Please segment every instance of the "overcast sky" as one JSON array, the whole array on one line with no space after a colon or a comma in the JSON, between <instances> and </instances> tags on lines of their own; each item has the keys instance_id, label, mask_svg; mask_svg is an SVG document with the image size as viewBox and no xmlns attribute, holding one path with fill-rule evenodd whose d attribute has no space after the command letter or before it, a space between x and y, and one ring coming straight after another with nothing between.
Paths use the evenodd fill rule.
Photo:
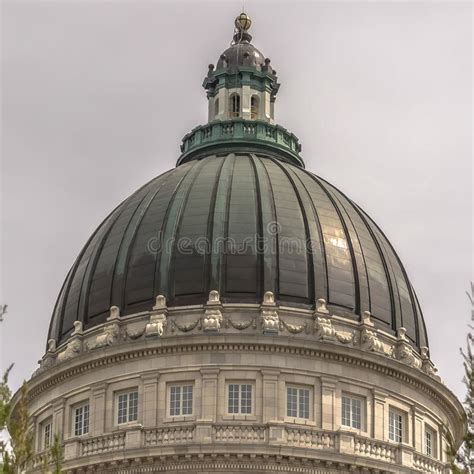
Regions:
<instances>
[{"instance_id":1,"label":"overcast sky","mask_svg":"<svg viewBox=\"0 0 474 474\"><path fill-rule=\"evenodd\" d=\"M0 327L0 339L3 367L14 360L13 385L30 376L44 351L51 312L65 275L93 230L116 205L144 183L175 165L181 137L196 125L206 122L207 102L201 84L209 63L215 63L232 38L234 17L239 13L243 2L67 1L3 2L2 143L1 303L9 303L9 312ZM245 1L245 8L253 20L253 43L271 60L282 84L276 104L276 121L299 135L307 168L333 183L365 209L384 230L401 257L419 297L428 327L432 357L446 383L462 397L464 393L459 347L463 345L471 312L465 292L472 277L472 159L471 155L472 15L470 2L348 2L273 2Z\"/></svg>"}]
</instances>

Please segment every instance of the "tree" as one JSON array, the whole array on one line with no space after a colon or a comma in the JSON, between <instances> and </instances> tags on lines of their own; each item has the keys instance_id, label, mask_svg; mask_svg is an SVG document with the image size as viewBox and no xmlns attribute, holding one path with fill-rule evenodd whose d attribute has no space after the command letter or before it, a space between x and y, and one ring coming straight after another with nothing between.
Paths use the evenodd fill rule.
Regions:
<instances>
[{"instance_id":1,"label":"tree","mask_svg":"<svg viewBox=\"0 0 474 474\"><path fill-rule=\"evenodd\" d=\"M470 331L467 336L466 350L460 349L463 361L465 375L463 381L466 386L467 392L464 402L464 406L466 413L467 429L462 441L461 447L457 450L453 439L449 432L447 434L448 447L447 454L453 474L474 474L474 373L473 369L474 355L474 337L472 331L474 327L469 325ZM474 321L474 283L471 281L471 293L466 292L471 303L471 321Z\"/></svg>"},{"instance_id":2,"label":"tree","mask_svg":"<svg viewBox=\"0 0 474 474\"><path fill-rule=\"evenodd\" d=\"M0 432L8 431L11 449L11 453L6 447L4 442L0 442L0 453L2 457L2 472L6 474L22 472L31 459L32 455L33 441L33 432L29 424L28 405L28 390L26 382L22 386L19 394L15 412L12 413L12 393L8 383L8 377L13 365L11 365L5 373L0 384Z\"/></svg>"}]
</instances>

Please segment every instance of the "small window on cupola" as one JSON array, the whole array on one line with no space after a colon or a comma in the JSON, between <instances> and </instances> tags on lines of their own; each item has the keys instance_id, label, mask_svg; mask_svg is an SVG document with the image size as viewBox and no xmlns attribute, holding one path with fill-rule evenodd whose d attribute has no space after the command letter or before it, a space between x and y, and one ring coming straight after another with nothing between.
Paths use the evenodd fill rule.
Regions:
<instances>
[{"instance_id":1,"label":"small window on cupola","mask_svg":"<svg viewBox=\"0 0 474 474\"><path fill-rule=\"evenodd\" d=\"M230 107L231 117L233 118L240 117L240 98L239 94L235 93L230 96Z\"/></svg>"},{"instance_id":2,"label":"small window on cupola","mask_svg":"<svg viewBox=\"0 0 474 474\"><path fill-rule=\"evenodd\" d=\"M252 120L256 120L258 117L259 100L257 96L252 96L251 99L251 118Z\"/></svg>"},{"instance_id":3,"label":"small window on cupola","mask_svg":"<svg viewBox=\"0 0 474 474\"><path fill-rule=\"evenodd\" d=\"M214 104L214 117L218 116L219 112L219 98L216 98Z\"/></svg>"}]
</instances>

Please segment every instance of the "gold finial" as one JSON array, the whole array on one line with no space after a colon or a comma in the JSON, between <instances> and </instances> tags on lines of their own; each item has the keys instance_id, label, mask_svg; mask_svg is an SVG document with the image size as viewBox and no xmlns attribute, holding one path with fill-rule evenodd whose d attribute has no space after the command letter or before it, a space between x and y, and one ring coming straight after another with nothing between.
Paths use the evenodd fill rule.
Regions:
<instances>
[{"instance_id":1,"label":"gold finial","mask_svg":"<svg viewBox=\"0 0 474 474\"><path fill-rule=\"evenodd\" d=\"M246 13L243 12L237 16L235 20L235 25L238 30L241 31L245 32L250 29L251 25L252 22L250 18Z\"/></svg>"}]
</instances>

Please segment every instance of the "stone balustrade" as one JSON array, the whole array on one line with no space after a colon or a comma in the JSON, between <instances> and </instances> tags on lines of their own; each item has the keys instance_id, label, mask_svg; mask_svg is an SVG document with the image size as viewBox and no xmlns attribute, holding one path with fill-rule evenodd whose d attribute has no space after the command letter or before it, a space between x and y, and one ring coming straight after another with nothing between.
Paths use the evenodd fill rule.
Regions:
<instances>
[{"instance_id":1,"label":"stone balustrade","mask_svg":"<svg viewBox=\"0 0 474 474\"><path fill-rule=\"evenodd\" d=\"M51 462L52 458L51 454L49 450L45 450L35 455L32 460L33 467L41 469L43 466Z\"/></svg>"},{"instance_id":2,"label":"stone balustrade","mask_svg":"<svg viewBox=\"0 0 474 474\"><path fill-rule=\"evenodd\" d=\"M379 441L374 440L367 438L356 436L354 439L354 451L356 455L369 457L375 459L387 462L396 462L397 458L397 454L398 448L387 443Z\"/></svg>"},{"instance_id":3,"label":"stone balustrade","mask_svg":"<svg viewBox=\"0 0 474 474\"><path fill-rule=\"evenodd\" d=\"M202 126L197 127L185 136L182 141L181 150L182 154L178 161L178 165L184 163L190 160L195 154L214 147L224 147L237 144L250 146L270 148L277 150L285 155L287 159L302 166L303 162L299 154L301 150L301 146L298 139L295 135L279 125L269 123L262 121L252 121L241 119L234 119L232 120L222 121L218 120Z\"/></svg>"},{"instance_id":4,"label":"stone balustrade","mask_svg":"<svg viewBox=\"0 0 474 474\"><path fill-rule=\"evenodd\" d=\"M113 434L87 439L81 440L80 445L80 449L81 455L85 456L105 453L117 451L125 448L125 439L126 435L124 431L123 433Z\"/></svg>"},{"instance_id":5,"label":"stone balustrade","mask_svg":"<svg viewBox=\"0 0 474 474\"><path fill-rule=\"evenodd\" d=\"M299 428L286 428L287 444L293 446L317 449L335 449L336 445L336 440L337 434L315 429Z\"/></svg>"},{"instance_id":6,"label":"stone balustrade","mask_svg":"<svg viewBox=\"0 0 474 474\"><path fill-rule=\"evenodd\" d=\"M403 454L403 450L412 452L410 468L418 472L433 474L444 474L450 471L442 462L412 450L412 448L403 447L379 440L375 440L349 432L331 431L309 426L303 427L282 425L283 445L292 448L299 448L319 450L336 454L350 454L373 461L390 464L394 466L405 466ZM165 427L146 429L139 427L131 430L94 437L65 441L66 454L72 445L77 447L75 456L66 456L66 461L73 461L76 456L93 456L109 453L115 453L144 448L157 448L178 445L185 445L192 451L192 446L203 443L195 424L175 424ZM281 445L281 440L272 440L271 430L276 426L256 423L228 422L209 424L212 443L240 445L245 443L264 446ZM35 469L41 469L45 462L51 462L49 453L44 451L34 456L33 463Z\"/></svg>"},{"instance_id":7,"label":"stone balustrade","mask_svg":"<svg viewBox=\"0 0 474 474\"><path fill-rule=\"evenodd\" d=\"M415 469L424 473L443 474L450 471L446 469L445 465L437 460L425 455L422 455L418 453L414 453L413 460L413 465Z\"/></svg>"},{"instance_id":8,"label":"stone balustrade","mask_svg":"<svg viewBox=\"0 0 474 474\"><path fill-rule=\"evenodd\" d=\"M224 425L217 425L213 427L213 436L216 442L234 442L243 443L247 442L254 443L264 443L268 438L267 432L268 428L262 425L234 425L226 424Z\"/></svg>"},{"instance_id":9,"label":"stone balustrade","mask_svg":"<svg viewBox=\"0 0 474 474\"><path fill-rule=\"evenodd\" d=\"M190 443L194 441L195 426L172 426L164 428L159 428L147 430L146 429L144 437L145 441L145 446L155 446L176 444L183 443Z\"/></svg>"}]
</instances>

